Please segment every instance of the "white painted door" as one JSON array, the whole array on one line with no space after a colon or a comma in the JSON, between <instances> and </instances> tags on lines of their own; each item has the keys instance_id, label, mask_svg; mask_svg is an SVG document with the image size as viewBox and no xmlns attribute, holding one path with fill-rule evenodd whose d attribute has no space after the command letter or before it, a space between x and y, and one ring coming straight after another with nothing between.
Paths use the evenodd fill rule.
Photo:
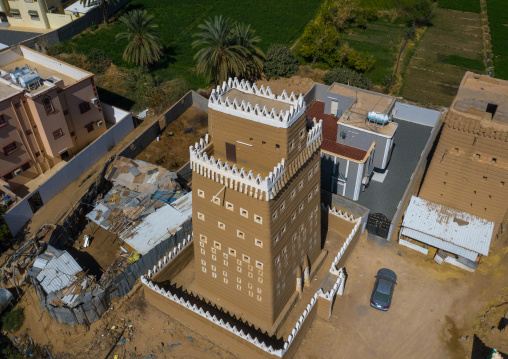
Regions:
<instances>
[{"instance_id":1,"label":"white painted door","mask_svg":"<svg viewBox=\"0 0 508 359\"><path fill-rule=\"evenodd\" d=\"M336 101L331 101L331 114L337 116L338 116L338 102Z\"/></svg>"}]
</instances>

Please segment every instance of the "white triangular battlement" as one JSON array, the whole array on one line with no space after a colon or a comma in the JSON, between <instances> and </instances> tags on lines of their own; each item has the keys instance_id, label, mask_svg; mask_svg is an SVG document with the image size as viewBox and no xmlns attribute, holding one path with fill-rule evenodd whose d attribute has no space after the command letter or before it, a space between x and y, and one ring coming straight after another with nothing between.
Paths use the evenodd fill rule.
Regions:
<instances>
[{"instance_id":1,"label":"white triangular battlement","mask_svg":"<svg viewBox=\"0 0 508 359\"><path fill-rule=\"evenodd\" d=\"M248 81L229 78L228 83L224 82L223 85L213 89L209 99L209 107L213 109L233 115L276 127L286 128L291 126L294 122L304 114L306 110L306 104L302 95L296 96L293 92L289 95L284 91L279 97L272 93L269 86L265 88L263 84L259 89L255 83L251 85ZM289 110L280 110L278 114L274 108L268 108L264 105L261 109L259 104L237 100L236 98L231 98L228 94L231 89L235 89L242 92L285 103L290 105Z\"/></svg>"}]
</instances>

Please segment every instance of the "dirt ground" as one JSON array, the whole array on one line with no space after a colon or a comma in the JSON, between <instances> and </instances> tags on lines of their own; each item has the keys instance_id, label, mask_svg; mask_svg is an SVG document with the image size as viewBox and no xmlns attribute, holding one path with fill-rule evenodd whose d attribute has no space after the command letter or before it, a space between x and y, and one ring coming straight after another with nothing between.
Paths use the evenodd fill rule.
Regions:
<instances>
[{"instance_id":1,"label":"dirt ground","mask_svg":"<svg viewBox=\"0 0 508 359\"><path fill-rule=\"evenodd\" d=\"M189 146L193 145L208 132L207 121L207 113L193 106L188 109L176 120L169 124L163 134L159 137L159 141L155 140L136 157L136 159L156 164L172 171L176 171L182 166L189 161ZM173 132L172 136L168 135Z\"/></svg>"},{"instance_id":2,"label":"dirt ground","mask_svg":"<svg viewBox=\"0 0 508 359\"><path fill-rule=\"evenodd\" d=\"M52 355L57 359L114 358L118 354L118 359L133 358L224 358L228 359L233 357L228 351L215 345L202 336L174 320L154 307L145 302L142 287L139 283L129 295L113 304L111 310L105 313L102 319L88 327L76 325L72 326L56 323L38 305L34 303L37 299L32 289L27 292L20 303L25 309L25 315L27 319L22 329L14 335L8 337L18 336L27 331L29 336L37 342L44 345L49 345Z\"/></svg>"},{"instance_id":3,"label":"dirt ground","mask_svg":"<svg viewBox=\"0 0 508 359\"><path fill-rule=\"evenodd\" d=\"M344 296L337 299L330 322L317 320L305 338L296 357L309 359L334 357L339 358L459 358L470 357L474 334L491 347L508 353L508 330L498 330L498 323L508 308L508 304L490 309L490 316L481 317L490 307L508 301L508 281L505 275L508 266L506 241L495 244L491 258L487 257L480 266L484 268L474 273L465 272L448 264L440 266L430 258L395 243L361 238L345 266L348 275ZM381 312L370 307L369 300L377 271L384 267L394 270L398 277L398 283L395 289L392 306L388 312Z\"/></svg>"}]
</instances>

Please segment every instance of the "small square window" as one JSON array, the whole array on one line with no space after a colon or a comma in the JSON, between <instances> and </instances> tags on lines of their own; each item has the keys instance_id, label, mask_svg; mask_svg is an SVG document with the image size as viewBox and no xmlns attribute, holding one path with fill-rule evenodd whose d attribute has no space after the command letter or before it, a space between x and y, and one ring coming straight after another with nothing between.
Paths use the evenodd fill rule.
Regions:
<instances>
[{"instance_id":1,"label":"small square window","mask_svg":"<svg viewBox=\"0 0 508 359\"><path fill-rule=\"evenodd\" d=\"M220 243L216 241L214 241L214 247L219 250L221 250L221 243Z\"/></svg>"},{"instance_id":2,"label":"small square window","mask_svg":"<svg viewBox=\"0 0 508 359\"><path fill-rule=\"evenodd\" d=\"M319 167L319 162L315 164L314 168L314 172L318 171Z\"/></svg>"},{"instance_id":3,"label":"small square window","mask_svg":"<svg viewBox=\"0 0 508 359\"><path fill-rule=\"evenodd\" d=\"M215 254L216 254L216 249L212 247L211 250L212 253Z\"/></svg>"},{"instance_id":4,"label":"small square window","mask_svg":"<svg viewBox=\"0 0 508 359\"><path fill-rule=\"evenodd\" d=\"M257 293L261 294L262 292L261 288L257 288Z\"/></svg>"},{"instance_id":5,"label":"small square window","mask_svg":"<svg viewBox=\"0 0 508 359\"><path fill-rule=\"evenodd\" d=\"M250 257L244 254L242 257L243 261L248 262L246 263L250 263Z\"/></svg>"},{"instance_id":6,"label":"small square window","mask_svg":"<svg viewBox=\"0 0 508 359\"><path fill-rule=\"evenodd\" d=\"M26 133L26 135L31 135L32 133L33 132L29 129L25 131ZM0 122L0 126L1 128L1 124Z\"/></svg>"},{"instance_id":7,"label":"small square window","mask_svg":"<svg viewBox=\"0 0 508 359\"><path fill-rule=\"evenodd\" d=\"M206 197L205 196L205 194L203 190L199 190L198 188L198 196L202 198Z\"/></svg>"},{"instance_id":8,"label":"small square window","mask_svg":"<svg viewBox=\"0 0 508 359\"><path fill-rule=\"evenodd\" d=\"M224 265L227 266L228 266L228 261L226 260L224 260Z\"/></svg>"},{"instance_id":9,"label":"small square window","mask_svg":"<svg viewBox=\"0 0 508 359\"><path fill-rule=\"evenodd\" d=\"M259 277L258 276L258 281L261 285L263 282L263 278Z\"/></svg>"},{"instance_id":10,"label":"small square window","mask_svg":"<svg viewBox=\"0 0 508 359\"><path fill-rule=\"evenodd\" d=\"M251 291L249 291L249 296L253 297L253 292Z\"/></svg>"},{"instance_id":11,"label":"small square window","mask_svg":"<svg viewBox=\"0 0 508 359\"><path fill-rule=\"evenodd\" d=\"M201 261L201 264L204 266L206 266L206 262L203 258Z\"/></svg>"},{"instance_id":12,"label":"small square window","mask_svg":"<svg viewBox=\"0 0 508 359\"><path fill-rule=\"evenodd\" d=\"M221 204L220 200L221 199L217 197L213 197L213 203L219 205Z\"/></svg>"},{"instance_id":13,"label":"small square window","mask_svg":"<svg viewBox=\"0 0 508 359\"><path fill-rule=\"evenodd\" d=\"M226 277L227 277L227 271L223 271L223 276Z\"/></svg>"},{"instance_id":14,"label":"small square window","mask_svg":"<svg viewBox=\"0 0 508 359\"><path fill-rule=\"evenodd\" d=\"M248 270L251 271L253 270L253 266L249 264L248 266Z\"/></svg>"},{"instance_id":15,"label":"small square window","mask_svg":"<svg viewBox=\"0 0 508 359\"><path fill-rule=\"evenodd\" d=\"M200 244L200 246L204 248L205 247L205 243L201 242L199 242Z\"/></svg>"},{"instance_id":16,"label":"small square window","mask_svg":"<svg viewBox=\"0 0 508 359\"><path fill-rule=\"evenodd\" d=\"M17 144L15 142L11 142L11 143L3 147L3 149L4 155L8 155L14 152L18 149Z\"/></svg>"},{"instance_id":17,"label":"small square window","mask_svg":"<svg viewBox=\"0 0 508 359\"><path fill-rule=\"evenodd\" d=\"M254 217L254 221L257 223L262 224L262 217L258 215L255 214Z\"/></svg>"},{"instance_id":18,"label":"small square window","mask_svg":"<svg viewBox=\"0 0 508 359\"><path fill-rule=\"evenodd\" d=\"M295 220L297 215L296 212L294 212L291 217L291 221L294 221Z\"/></svg>"},{"instance_id":19,"label":"small square window","mask_svg":"<svg viewBox=\"0 0 508 359\"><path fill-rule=\"evenodd\" d=\"M94 122L90 123L84 127L86 128L88 133L92 132L94 129L94 123L92 123Z\"/></svg>"},{"instance_id":20,"label":"small square window","mask_svg":"<svg viewBox=\"0 0 508 359\"><path fill-rule=\"evenodd\" d=\"M213 265L211 265L211 267L212 271L216 271L216 267Z\"/></svg>"},{"instance_id":21,"label":"small square window","mask_svg":"<svg viewBox=\"0 0 508 359\"><path fill-rule=\"evenodd\" d=\"M237 271L241 273L242 272L242 268L239 266L237 266Z\"/></svg>"},{"instance_id":22,"label":"small square window","mask_svg":"<svg viewBox=\"0 0 508 359\"><path fill-rule=\"evenodd\" d=\"M280 211L282 212L285 208L285 201L283 201L280 206Z\"/></svg>"},{"instance_id":23,"label":"small square window","mask_svg":"<svg viewBox=\"0 0 508 359\"><path fill-rule=\"evenodd\" d=\"M255 239L255 245L262 248L263 246L263 245L262 241L261 241L257 239Z\"/></svg>"},{"instance_id":24,"label":"small square window","mask_svg":"<svg viewBox=\"0 0 508 359\"><path fill-rule=\"evenodd\" d=\"M304 208L304 206L303 202L302 202L299 207L299 212L302 212Z\"/></svg>"},{"instance_id":25,"label":"small square window","mask_svg":"<svg viewBox=\"0 0 508 359\"><path fill-rule=\"evenodd\" d=\"M286 228L287 228L285 224L281 231L281 235L282 235L286 232Z\"/></svg>"},{"instance_id":26,"label":"small square window","mask_svg":"<svg viewBox=\"0 0 508 359\"><path fill-rule=\"evenodd\" d=\"M237 283L241 283L241 278L239 277L237 277Z\"/></svg>"},{"instance_id":27,"label":"small square window","mask_svg":"<svg viewBox=\"0 0 508 359\"><path fill-rule=\"evenodd\" d=\"M226 202L226 209L231 210L229 211L234 211L234 207L232 203Z\"/></svg>"},{"instance_id":28,"label":"small square window","mask_svg":"<svg viewBox=\"0 0 508 359\"><path fill-rule=\"evenodd\" d=\"M278 234L274 239L273 241L274 245L278 242L279 238Z\"/></svg>"},{"instance_id":29,"label":"small square window","mask_svg":"<svg viewBox=\"0 0 508 359\"><path fill-rule=\"evenodd\" d=\"M262 299L261 295L257 295L257 300L261 302L262 300Z\"/></svg>"},{"instance_id":30,"label":"small square window","mask_svg":"<svg viewBox=\"0 0 508 359\"><path fill-rule=\"evenodd\" d=\"M228 284L228 279L226 278L224 278L224 283L227 284Z\"/></svg>"},{"instance_id":31,"label":"small square window","mask_svg":"<svg viewBox=\"0 0 508 359\"><path fill-rule=\"evenodd\" d=\"M243 217L248 218L248 211L242 208L240 208L240 213Z\"/></svg>"},{"instance_id":32,"label":"small square window","mask_svg":"<svg viewBox=\"0 0 508 359\"><path fill-rule=\"evenodd\" d=\"M312 169L311 169L308 174L308 179L310 180L313 174L313 173Z\"/></svg>"},{"instance_id":33,"label":"small square window","mask_svg":"<svg viewBox=\"0 0 508 359\"><path fill-rule=\"evenodd\" d=\"M243 263L240 259L237 259L237 264L240 266L242 266L242 262Z\"/></svg>"},{"instance_id":34,"label":"small square window","mask_svg":"<svg viewBox=\"0 0 508 359\"><path fill-rule=\"evenodd\" d=\"M242 238L240 239L245 239L245 233L239 230L237 230L237 237Z\"/></svg>"},{"instance_id":35,"label":"small square window","mask_svg":"<svg viewBox=\"0 0 508 359\"><path fill-rule=\"evenodd\" d=\"M263 269L263 263L258 261L256 261L256 267L259 269Z\"/></svg>"},{"instance_id":36,"label":"small square window","mask_svg":"<svg viewBox=\"0 0 508 359\"><path fill-rule=\"evenodd\" d=\"M294 198L296 194L296 190L293 190L291 193L291 199L293 199Z\"/></svg>"},{"instance_id":37,"label":"small square window","mask_svg":"<svg viewBox=\"0 0 508 359\"><path fill-rule=\"evenodd\" d=\"M310 202L312 198L312 193L309 193L308 196L308 202Z\"/></svg>"},{"instance_id":38,"label":"small square window","mask_svg":"<svg viewBox=\"0 0 508 359\"><path fill-rule=\"evenodd\" d=\"M216 261L217 259L216 255L212 254L212 260Z\"/></svg>"},{"instance_id":39,"label":"small square window","mask_svg":"<svg viewBox=\"0 0 508 359\"><path fill-rule=\"evenodd\" d=\"M82 114L90 110L91 109L90 104L89 102L83 102L79 104L80 113Z\"/></svg>"},{"instance_id":40,"label":"small square window","mask_svg":"<svg viewBox=\"0 0 508 359\"><path fill-rule=\"evenodd\" d=\"M205 219L205 218L204 214L203 214L199 212L196 214L198 215L198 219L202 220L203 222Z\"/></svg>"},{"instance_id":41,"label":"small square window","mask_svg":"<svg viewBox=\"0 0 508 359\"><path fill-rule=\"evenodd\" d=\"M205 249L201 248L201 254L205 255L206 254Z\"/></svg>"},{"instance_id":42,"label":"small square window","mask_svg":"<svg viewBox=\"0 0 508 359\"><path fill-rule=\"evenodd\" d=\"M231 248L229 248L229 255L236 256L236 250L235 250Z\"/></svg>"},{"instance_id":43,"label":"small square window","mask_svg":"<svg viewBox=\"0 0 508 359\"><path fill-rule=\"evenodd\" d=\"M213 278L217 278L217 274L214 272L212 272L212 276Z\"/></svg>"},{"instance_id":44,"label":"small square window","mask_svg":"<svg viewBox=\"0 0 508 359\"><path fill-rule=\"evenodd\" d=\"M317 184L314 189L314 193L315 195L318 191L319 187Z\"/></svg>"},{"instance_id":45,"label":"small square window","mask_svg":"<svg viewBox=\"0 0 508 359\"><path fill-rule=\"evenodd\" d=\"M241 290L241 285L237 284L237 289L240 290Z\"/></svg>"},{"instance_id":46,"label":"small square window","mask_svg":"<svg viewBox=\"0 0 508 359\"><path fill-rule=\"evenodd\" d=\"M272 220L275 220L276 219L278 214L277 210L273 212L272 216Z\"/></svg>"},{"instance_id":47,"label":"small square window","mask_svg":"<svg viewBox=\"0 0 508 359\"><path fill-rule=\"evenodd\" d=\"M201 234L200 237L200 241L206 243L207 243L207 237Z\"/></svg>"},{"instance_id":48,"label":"small square window","mask_svg":"<svg viewBox=\"0 0 508 359\"><path fill-rule=\"evenodd\" d=\"M224 252L223 255L224 258L227 259L228 259L228 254Z\"/></svg>"},{"instance_id":49,"label":"small square window","mask_svg":"<svg viewBox=\"0 0 508 359\"><path fill-rule=\"evenodd\" d=\"M262 270L258 270L258 275L262 277L263 275L263 271Z\"/></svg>"},{"instance_id":50,"label":"small square window","mask_svg":"<svg viewBox=\"0 0 508 359\"><path fill-rule=\"evenodd\" d=\"M252 283L248 283L248 288L250 289L254 288L253 287Z\"/></svg>"},{"instance_id":51,"label":"small square window","mask_svg":"<svg viewBox=\"0 0 508 359\"><path fill-rule=\"evenodd\" d=\"M277 144L274 146L278 149L281 147L279 146L281 145Z\"/></svg>"},{"instance_id":52,"label":"small square window","mask_svg":"<svg viewBox=\"0 0 508 359\"><path fill-rule=\"evenodd\" d=\"M225 230L225 224L221 222L218 222L218 228L224 230Z\"/></svg>"},{"instance_id":53,"label":"small square window","mask_svg":"<svg viewBox=\"0 0 508 359\"><path fill-rule=\"evenodd\" d=\"M205 274L207 270L206 267L202 267L202 270Z\"/></svg>"},{"instance_id":54,"label":"small square window","mask_svg":"<svg viewBox=\"0 0 508 359\"><path fill-rule=\"evenodd\" d=\"M303 181L304 180L300 181L299 185L298 186L300 191L303 187Z\"/></svg>"}]
</instances>

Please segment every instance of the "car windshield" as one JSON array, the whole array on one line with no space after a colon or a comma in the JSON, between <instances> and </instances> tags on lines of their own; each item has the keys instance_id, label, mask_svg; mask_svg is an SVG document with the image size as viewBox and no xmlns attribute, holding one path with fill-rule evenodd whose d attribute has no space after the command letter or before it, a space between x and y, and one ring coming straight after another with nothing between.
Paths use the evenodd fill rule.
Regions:
<instances>
[{"instance_id":1,"label":"car windshield","mask_svg":"<svg viewBox=\"0 0 508 359\"><path fill-rule=\"evenodd\" d=\"M374 298L378 300L383 302L388 303L389 299L389 295L376 291L374 295Z\"/></svg>"}]
</instances>

